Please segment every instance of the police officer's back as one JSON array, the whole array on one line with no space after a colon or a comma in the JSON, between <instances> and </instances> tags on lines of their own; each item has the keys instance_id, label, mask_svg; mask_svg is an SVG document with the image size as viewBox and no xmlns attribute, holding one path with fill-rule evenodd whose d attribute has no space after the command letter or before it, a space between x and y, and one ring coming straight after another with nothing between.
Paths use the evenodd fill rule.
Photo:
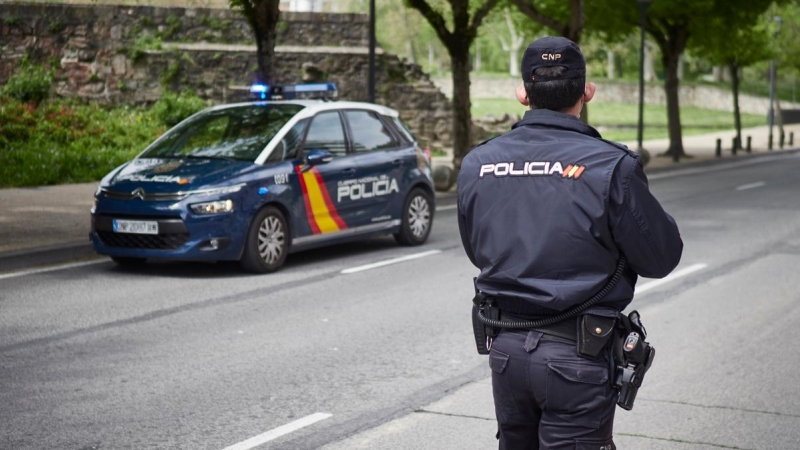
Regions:
<instances>
[{"instance_id":1,"label":"police officer's back","mask_svg":"<svg viewBox=\"0 0 800 450\"><path fill-rule=\"evenodd\" d=\"M503 318L521 321L551 317L580 304L606 288L616 269L623 269L621 277L588 312L598 316L615 317L632 301L637 275L658 278L666 276L679 262L683 245L676 224L649 191L647 181L637 155L620 145L601 140L598 132L578 119L582 105L594 96L595 85L585 82L585 61L577 45L564 38L542 38L526 49L522 64L524 87L516 93L520 101L532 107L510 132L475 147L464 159L458 179L459 226L464 247L472 263L480 270L475 287L496 303ZM576 356L576 318L546 328L503 330L494 338L490 359L501 449L532 448L555 449L613 449L611 434L617 393L613 388L614 366L608 345L596 357ZM620 267L623 254L628 263Z\"/></svg>"}]
</instances>

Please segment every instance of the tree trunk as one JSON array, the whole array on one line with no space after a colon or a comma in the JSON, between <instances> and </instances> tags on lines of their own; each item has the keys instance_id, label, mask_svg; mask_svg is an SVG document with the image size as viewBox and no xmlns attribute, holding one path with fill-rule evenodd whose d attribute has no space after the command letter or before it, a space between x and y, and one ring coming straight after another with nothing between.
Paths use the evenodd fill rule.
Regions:
<instances>
[{"instance_id":1,"label":"tree trunk","mask_svg":"<svg viewBox=\"0 0 800 450\"><path fill-rule=\"evenodd\" d=\"M471 148L471 118L470 85L469 54L469 45L459 45L450 49L452 78L453 84L452 109L453 113L453 124L454 166L456 171L460 170L462 160Z\"/></svg>"},{"instance_id":2,"label":"tree trunk","mask_svg":"<svg viewBox=\"0 0 800 450\"><path fill-rule=\"evenodd\" d=\"M735 128L736 130L736 143L735 148L742 148L741 123L741 119L739 103L739 68L738 64L734 63L730 65L730 73L732 82L732 86Z\"/></svg>"},{"instance_id":3,"label":"tree trunk","mask_svg":"<svg viewBox=\"0 0 800 450\"><path fill-rule=\"evenodd\" d=\"M667 104L668 124L670 144L668 149L664 156L671 156L676 163L681 157L686 156L683 149L682 142L682 133L680 117L679 100L679 83L678 72L679 58L682 51L671 51L662 49L664 68L665 66L665 89Z\"/></svg>"},{"instance_id":4,"label":"tree trunk","mask_svg":"<svg viewBox=\"0 0 800 450\"><path fill-rule=\"evenodd\" d=\"M519 47L510 47L509 54L509 72L510 76L515 77L520 77L520 67L519 69L520 61L518 55Z\"/></svg>"},{"instance_id":5,"label":"tree trunk","mask_svg":"<svg viewBox=\"0 0 800 450\"><path fill-rule=\"evenodd\" d=\"M644 81L653 81L655 78L655 71L653 58L652 54L652 50L649 45L645 45L645 56L644 65L645 63L644 72Z\"/></svg>"},{"instance_id":6,"label":"tree trunk","mask_svg":"<svg viewBox=\"0 0 800 450\"><path fill-rule=\"evenodd\" d=\"M607 56L607 78L611 80L615 79L615 71L616 67L615 62L615 53L611 50L606 50Z\"/></svg>"},{"instance_id":7,"label":"tree trunk","mask_svg":"<svg viewBox=\"0 0 800 450\"><path fill-rule=\"evenodd\" d=\"M257 82L266 84L270 83L272 79L274 63L274 49L277 37L276 28L280 16L279 3L277 0L271 0L269 1L257 2L253 4L255 15L249 20L255 36L257 51L257 58L259 70L258 78Z\"/></svg>"}]
</instances>

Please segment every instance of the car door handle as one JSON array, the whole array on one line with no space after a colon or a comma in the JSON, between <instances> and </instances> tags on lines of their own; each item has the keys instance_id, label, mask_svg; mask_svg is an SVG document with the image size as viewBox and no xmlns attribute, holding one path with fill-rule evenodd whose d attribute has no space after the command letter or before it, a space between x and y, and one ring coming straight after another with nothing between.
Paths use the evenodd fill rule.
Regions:
<instances>
[{"instance_id":1,"label":"car door handle","mask_svg":"<svg viewBox=\"0 0 800 450\"><path fill-rule=\"evenodd\" d=\"M356 169L354 168L347 168L349 169L344 169L341 171L342 173L347 175L351 175L356 173Z\"/></svg>"},{"instance_id":2,"label":"car door handle","mask_svg":"<svg viewBox=\"0 0 800 450\"><path fill-rule=\"evenodd\" d=\"M392 164L398 166L403 164L403 160L401 159L397 159L392 161Z\"/></svg>"}]
</instances>

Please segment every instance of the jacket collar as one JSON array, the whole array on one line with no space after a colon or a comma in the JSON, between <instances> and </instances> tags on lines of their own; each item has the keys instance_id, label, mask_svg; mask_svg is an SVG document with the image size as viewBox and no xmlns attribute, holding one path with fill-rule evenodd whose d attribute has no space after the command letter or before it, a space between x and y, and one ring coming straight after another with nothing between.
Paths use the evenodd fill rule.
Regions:
<instances>
[{"instance_id":1,"label":"jacket collar","mask_svg":"<svg viewBox=\"0 0 800 450\"><path fill-rule=\"evenodd\" d=\"M592 127L580 121L580 119L570 115L554 111L544 109L528 110L519 122L513 125L512 129L518 127L530 125L551 128L556 128L576 132L597 138L601 138L600 133Z\"/></svg>"}]
</instances>

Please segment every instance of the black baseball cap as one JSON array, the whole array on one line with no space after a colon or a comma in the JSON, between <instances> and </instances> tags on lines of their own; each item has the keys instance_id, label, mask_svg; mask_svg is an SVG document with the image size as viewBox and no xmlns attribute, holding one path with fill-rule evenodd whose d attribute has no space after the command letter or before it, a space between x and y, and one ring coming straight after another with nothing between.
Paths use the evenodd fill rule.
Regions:
<instances>
[{"instance_id":1,"label":"black baseball cap","mask_svg":"<svg viewBox=\"0 0 800 450\"><path fill-rule=\"evenodd\" d=\"M584 57L578 45L565 37L543 37L531 43L524 53L521 66L522 78L525 82L538 81L548 81L564 79L584 78L586 73L586 66ZM539 75L534 81L533 76L534 70L544 67L557 67L555 66L565 67L565 71L558 75L544 77Z\"/></svg>"}]
</instances>

